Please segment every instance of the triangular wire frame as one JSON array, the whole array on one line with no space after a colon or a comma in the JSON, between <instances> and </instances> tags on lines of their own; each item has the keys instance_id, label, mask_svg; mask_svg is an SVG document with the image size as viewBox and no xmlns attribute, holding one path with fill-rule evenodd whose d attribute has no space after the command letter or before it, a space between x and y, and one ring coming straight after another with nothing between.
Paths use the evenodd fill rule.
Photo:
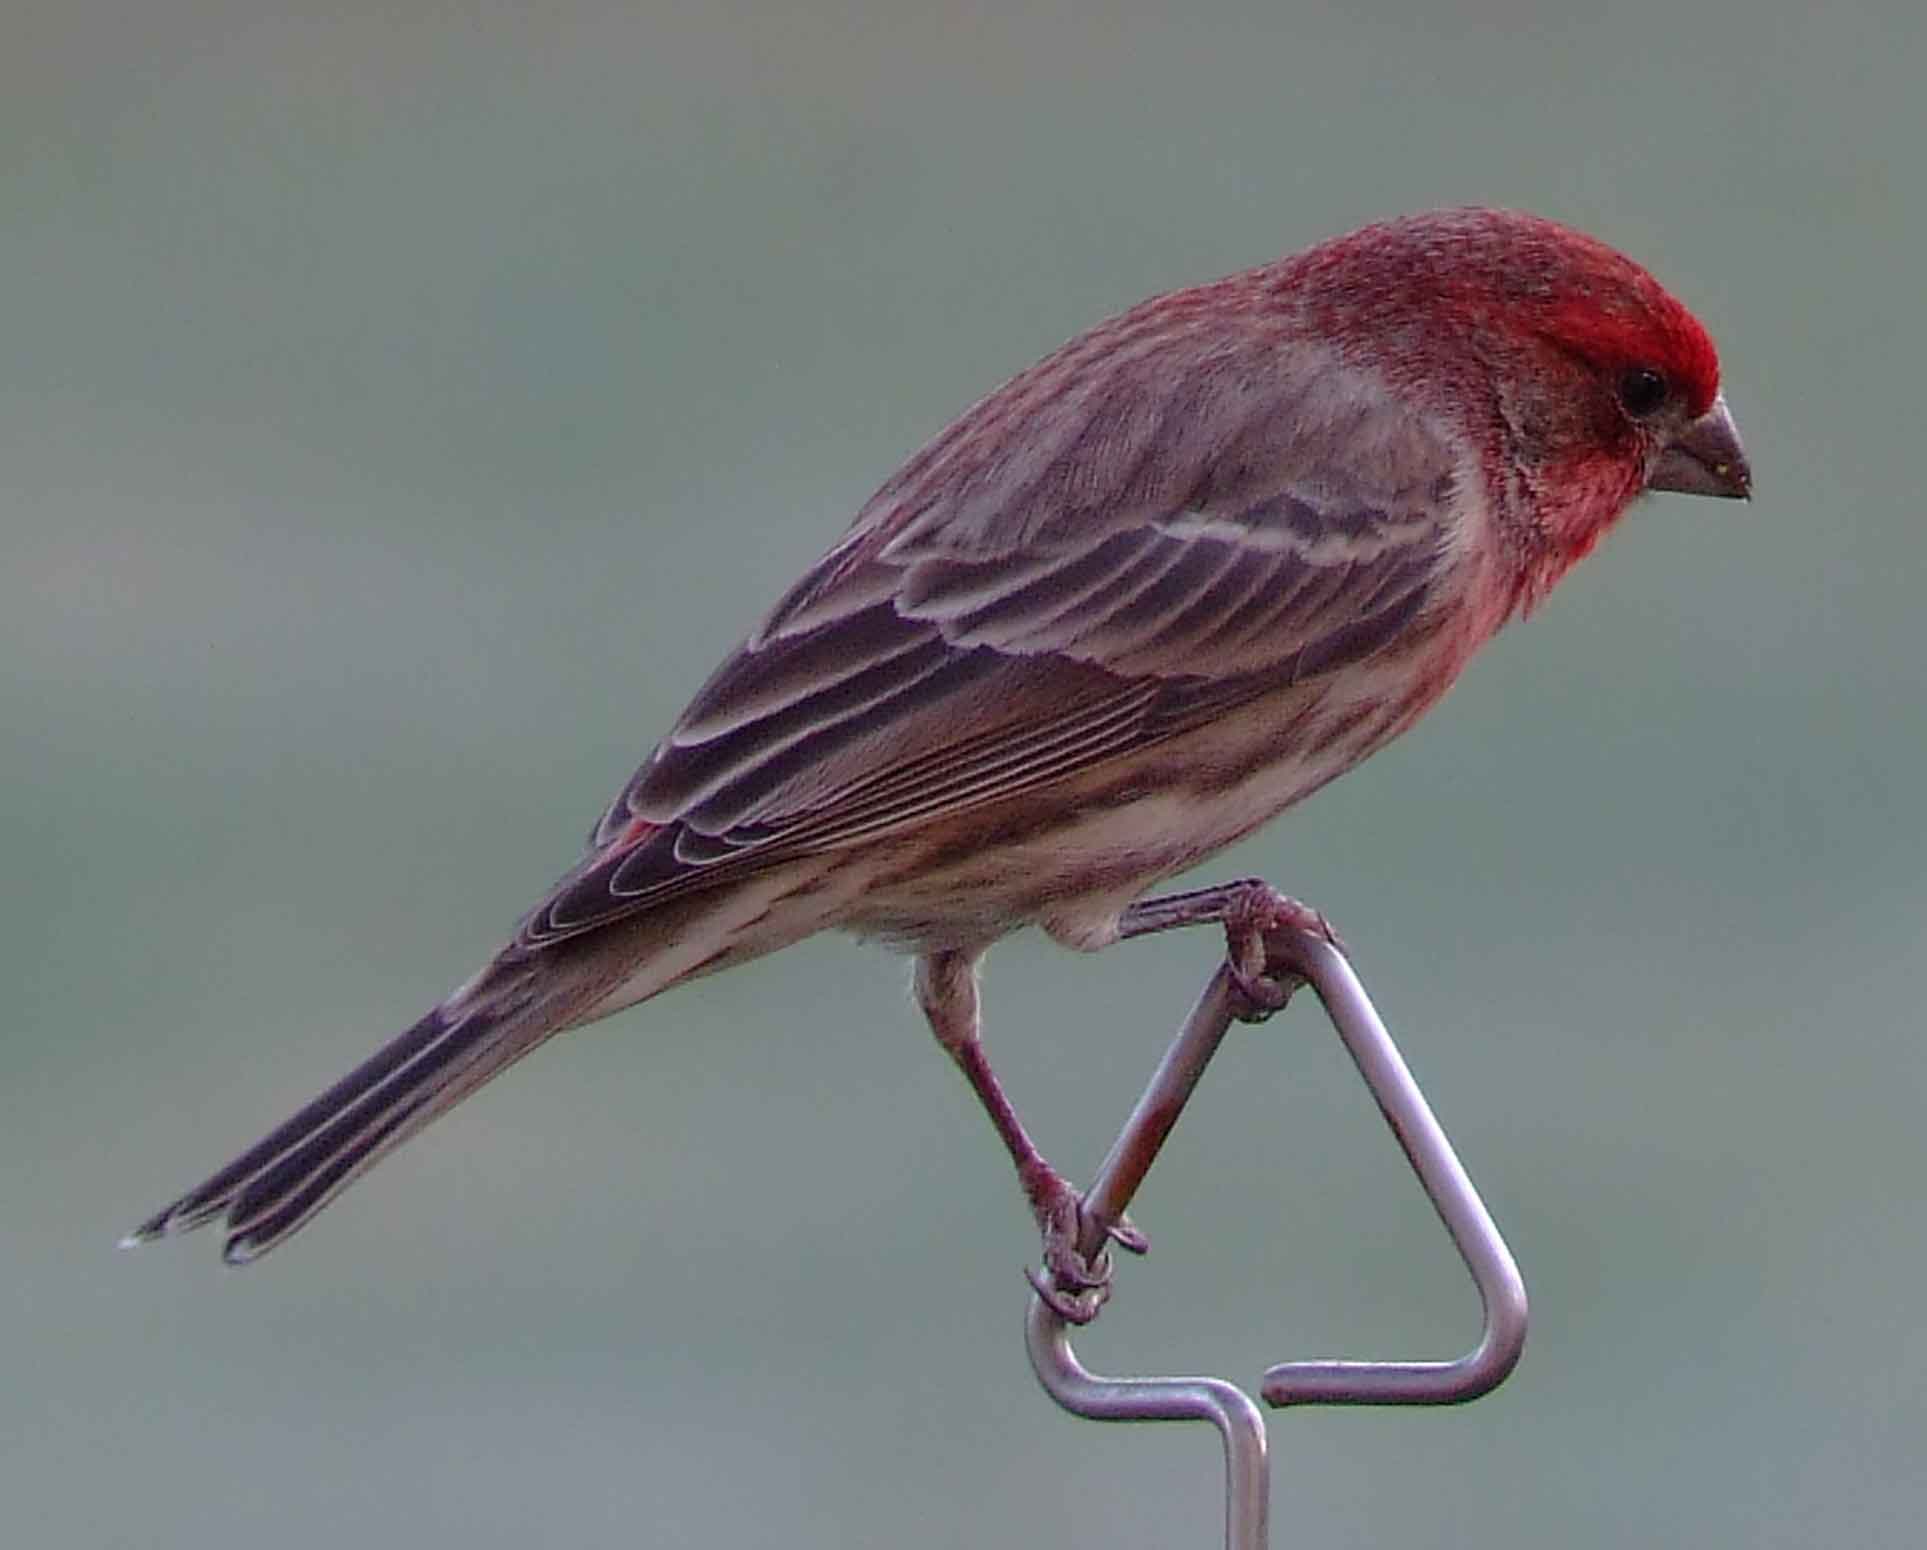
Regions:
<instances>
[{"instance_id":1,"label":"triangular wire frame","mask_svg":"<svg viewBox=\"0 0 1927 1550\"><path fill-rule=\"evenodd\" d=\"M1263 975L1277 983L1306 982L1314 989L1473 1277L1485 1312L1478 1345L1455 1361L1298 1360L1274 1365L1264 1373L1261 1394L1268 1405L1440 1405L1474 1400L1504 1381L1520 1358L1527 1325L1526 1292L1515 1261L1349 961L1329 936L1291 925L1265 934ZM1075 1357L1066 1324L1040 1297L1032 1296L1027 1323L1027 1346L1033 1369L1047 1392L1073 1414L1103 1420L1210 1420L1222 1434L1226 1463L1226 1543L1230 1550L1261 1550L1268 1542L1268 1463L1264 1417L1241 1389L1216 1378L1104 1378L1089 1373ZM1085 1199L1081 1247L1094 1256L1127 1206L1231 1023L1254 1015L1228 963L1203 991L1106 1159Z\"/></svg>"}]
</instances>

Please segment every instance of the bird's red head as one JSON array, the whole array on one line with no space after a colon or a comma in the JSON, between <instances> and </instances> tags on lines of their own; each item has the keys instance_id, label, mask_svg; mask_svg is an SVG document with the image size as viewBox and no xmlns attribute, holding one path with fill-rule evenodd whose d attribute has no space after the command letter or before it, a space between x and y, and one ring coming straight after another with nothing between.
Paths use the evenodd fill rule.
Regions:
<instances>
[{"instance_id":1,"label":"bird's red head","mask_svg":"<svg viewBox=\"0 0 1927 1550\"><path fill-rule=\"evenodd\" d=\"M1594 544L1637 495L1650 488L1744 496L1750 477L1721 400L1718 352L1703 325L1645 269L1596 238L1522 212L1475 208L1428 212L1368 227L1286 262L1280 274L1332 337L1378 355L1373 364L1477 446L1501 517L1516 526L1523 560L1520 601L1529 605Z\"/></svg>"}]
</instances>

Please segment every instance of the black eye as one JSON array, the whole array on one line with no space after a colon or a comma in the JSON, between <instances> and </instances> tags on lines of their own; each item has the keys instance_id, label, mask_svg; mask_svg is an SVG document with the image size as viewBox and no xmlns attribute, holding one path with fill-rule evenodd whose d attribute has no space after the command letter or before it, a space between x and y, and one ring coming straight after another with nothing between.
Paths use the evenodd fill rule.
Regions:
<instances>
[{"instance_id":1,"label":"black eye","mask_svg":"<svg viewBox=\"0 0 1927 1550\"><path fill-rule=\"evenodd\" d=\"M1651 414L1661 407L1667 398L1668 388L1666 380L1660 372L1648 367L1635 367L1628 370L1620 379L1618 391L1621 404L1629 415L1635 418L1641 418Z\"/></svg>"}]
</instances>

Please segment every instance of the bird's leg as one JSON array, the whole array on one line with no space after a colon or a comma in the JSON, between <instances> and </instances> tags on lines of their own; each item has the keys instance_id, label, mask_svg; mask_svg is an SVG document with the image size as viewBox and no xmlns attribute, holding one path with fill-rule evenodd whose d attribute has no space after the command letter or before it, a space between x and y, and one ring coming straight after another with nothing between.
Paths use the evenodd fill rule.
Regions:
<instances>
[{"instance_id":1,"label":"bird's leg","mask_svg":"<svg viewBox=\"0 0 1927 1550\"><path fill-rule=\"evenodd\" d=\"M1029 1277L1041 1298L1067 1322L1081 1325L1093 1319L1108 1296L1112 1267L1108 1249L1089 1259L1079 1249L1081 1197L1074 1187L1049 1164L1028 1134L992 1070L981 1040L975 956L961 951L940 949L919 958L915 980L916 994L936 1038L964 1074L1015 1163L1020 1182L1042 1234L1044 1270ZM1108 1235L1122 1246L1140 1254L1148 1244L1127 1219L1112 1226Z\"/></svg>"},{"instance_id":2,"label":"bird's leg","mask_svg":"<svg viewBox=\"0 0 1927 1550\"><path fill-rule=\"evenodd\" d=\"M1225 930L1227 964L1244 1005L1237 1014L1245 1021L1260 1022L1282 1008L1302 981L1295 976L1266 975L1266 933L1292 927L1317 934L1343 948L1323 914L1279 892L1260 879L1243 879L1206 888L1139 901L1127 907L1119 920L1119 940L1202 924L1221 924Z\"/></svg>"}]
</instances>

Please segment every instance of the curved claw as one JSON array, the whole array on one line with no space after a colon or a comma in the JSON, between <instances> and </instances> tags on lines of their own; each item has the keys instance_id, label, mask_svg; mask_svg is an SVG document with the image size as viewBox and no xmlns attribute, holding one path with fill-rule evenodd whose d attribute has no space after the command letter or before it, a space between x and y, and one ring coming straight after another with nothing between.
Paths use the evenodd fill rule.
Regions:
<instances>
[{"instance_id":1,"label":"curved claw","mask_svg":"<svg viewBox=\"0 0 1927 1550\"><path fill-rule=\"evenodd\" d=\"M1231 1014L1243 1023L1261 1023L1283 1009L1303 981L1295 975L1270 975L1265 972L1268 956L1265 934L1266 925L1250 919L1226 922L1227 949L1226 962L1236 995Z\"/></svg>"},{"instance_id":2,"label":"curved claw","mask_svg":"<svg viewBox=\"0 0 1927 1550\"><path fill-rule=\"evenodd\" d=\"M1225 918L1227 932L1241 938L1255 932L1260 936L1285 928L1295 929L1323 938L1342 954L1344 947L1327 917L1322 912L1263 883L1255 881L1246 885Z\"/></svg>"},{"instance_id":3,"label":"curved claw","mask_svg":"<svg viewBox=\"0 0 1927 1550\"><path fill-rule=\"evenodd\" d=\"M1080 1195L1058 1174L1040 1166L1025 1181L1042 1235L1042 1266L1036 1270L1026 1270L1027 1279L1043 1301L1066 1322L1081 1326L1093 1320L1109 1297L1115 1263L1105 1244L1111 1242L1136 1255L1148 1251L1148 1238L1126 1217L1107 1225L1104 1238L1093 1251L1086 1252L1088 1222Z\"/></svg>"},{"instance_id":4,"label":"curved claw","mask_svg":"<svg viewBox=\"0 0 1927 1550\"><path fill-rule=\"evenodd\" d=\"M1082 1327L1093 1321L1108 1298L1110 1289L1108 1278L1102 1283L1079 1292L1071 1292L1057 1286L1042 1272L1026 1267L1025 1276L1032 1289L1050 1310L1067 1324Z\"/></svg>"},{"instance_id":5,"label":"curved claw","mask_svg":"<svg viewBox=\"0 0 1927 1550\"><path fill-rule=\"evenodd\" d=\"M1069 1245L1048 1242L1045 1246L1044 1269L1055 1286L1070 1293L1081 1293L1108 1287L1112 1279L1113 1263L1107 1250L1091 1258L1086 1258Z\"/></svg>"},{"instance_id":6,"label":"curved claw","mask_svg":"<svg viewBox=\"0 0 1927 1550\"><path fill-rule=\"evenodd\" d=\"M1073 1194L1070 1198L1074 1213L1064 1227L1055 1215L1045 1229L1043 1270L1025 1270L1027 1280L1045 1304L1065 1322L1082 1327L1093 1321L1110 1296L1115 1263L1107 1249L1088 1259L1077 1247L1082 1204ZM1106 1240L1137 1256L1149 1252L1149 1238L1126 1216L1106 1227Z\"/></svg>"},{"instance_id":7,"label":"curved claw","mask_svg":"<svg viewBox=\"0 0 1927 1550\"><path fill-rule=\"evenodd\" d=\"M1107 1236L1109 1240L1128 1252L1140 1256L1147 1254L1150 1248L1150 1241L1147 1235L1132 1222L1128 1216L1122 1216L1107 1227Z\"/></svg>"},{"instance_id":8,"label":"curved claw","mask_svg":"<svg viewBox=\"0 0 1927 1550\"><path fill-rule=\"evenodd\" d=\"M1303 981L1294 976L1274 977L1249 971L1239 960L1240 954L1234 951L1227 956L1227 964L1238 999L1231 1013L1238 1021L1250 1024L1262 1023L1283 1009ZM1258 958L1263 956L1262 938L1254 933L1249 940L1259 944Z\"/></svg>"},{"instance_id":9,"label":"curved claw","mask_svg":"<svg viewBox=\"0 0 1927 1550\"><path fill-rule=\"evenodd\" d=\"M1225 917L1228 968L1239 999L1232 1014L1245 1023L1260 1023L1282 1009L1305 980L1296 974L1266 974L1269 959L1268 938L1281 929L1295 929L1320 936L1340 951L1344 950L1326 915L1263 884L1249 884Z\"/></svg>"}]
</instances>

